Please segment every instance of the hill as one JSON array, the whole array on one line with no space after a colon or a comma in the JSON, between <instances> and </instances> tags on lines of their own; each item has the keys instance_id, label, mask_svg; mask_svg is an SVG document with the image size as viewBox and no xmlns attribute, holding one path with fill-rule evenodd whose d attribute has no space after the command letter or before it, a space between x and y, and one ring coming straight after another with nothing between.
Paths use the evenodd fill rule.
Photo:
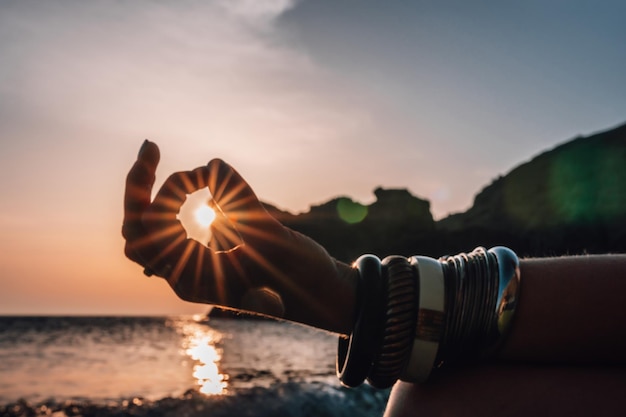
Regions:
<instances>
[{"instance_id":1,"label":"hill","mask_svg":"<svg viewBox=\"0 0 626 417\"><path fill-rule=\"evenodd\" d=\"M407 248L422 246L423 237L432 235L435 225L430 209L430 203L426 200L413 196L407 189L389 189L377 188L374 192L377 201L366 206L354 201L348 197L338 197L323 204L311 207L309 212L295 216L278 210L268 205L269 211L287 226L311 237L324 246L333 256L346 261L352 260L364 253L374 253L380 256L404 253Z\"/></svg>"},{"instance_id":2,"label":"hill","mask_svg":"<svg viewBox=\"0 0 626 417\"><path fill-rule=\"evenodd\" d=\"M540 256L585 253L626 252L626 125L586 137L578 137L539 155L495 180L476 195L473 205L468 211L434 222L428 201L414 196L406 189L375 189L376 202L366 206L354 202L348 197L340 197L311 208L309 212L298 215L287 213L268 205L268 210L286 225L310 236L324 246L333 256L349 262L364 253L373 253L383 257L389 254L413 255L418 254L437 256L448 253L471 250L475 246L507 245L522 255Z\"/></svg>"},{"instance_id":3,"label":"hill","mask_svg":"<svg viewBox=\"0 0 626 417\"><path fill-rule=\"evenodd\" d=\"M438 224L439 231L463 235L484 233L489 236L501 236L532 255L595 252L626 251L626 124L613 129L587 137L579 137L541 154L526 163L520 165L504 176L497 179L478 193L471 208L467 212L454 215L441 220Z\"/></svg>"}]
</instances>

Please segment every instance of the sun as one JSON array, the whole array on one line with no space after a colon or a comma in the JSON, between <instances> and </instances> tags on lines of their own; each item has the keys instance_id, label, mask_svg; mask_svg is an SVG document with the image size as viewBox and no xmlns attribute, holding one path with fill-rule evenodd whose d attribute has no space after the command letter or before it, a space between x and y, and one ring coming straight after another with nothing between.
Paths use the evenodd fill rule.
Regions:
<instances>
[{"instance_id":1,"label":"sun","mask_svg":"<svg viewBox=\"0 0 626 417\"><path fill-rule=\"evenodd\" d=\"M204 203L204 204L198 207L194 212L194 219L200 226L205 227L209 227L215 218L216 216L215 212L208 204Z\"/></svg>"},{"instance_id":2,"label":"sun","mask_svg":"<svg viewBox=\"0 0 626 417\"><path fill-rule=\"evenodd\" d=\"M217 216L214 210L210 205L211 197L210 191L206 187L187 195L186 199L181 206L177 217L183 226L187 233L187 237L195 240L207 247L211 237L211 225Z\"/></svg>"}]
</instances>

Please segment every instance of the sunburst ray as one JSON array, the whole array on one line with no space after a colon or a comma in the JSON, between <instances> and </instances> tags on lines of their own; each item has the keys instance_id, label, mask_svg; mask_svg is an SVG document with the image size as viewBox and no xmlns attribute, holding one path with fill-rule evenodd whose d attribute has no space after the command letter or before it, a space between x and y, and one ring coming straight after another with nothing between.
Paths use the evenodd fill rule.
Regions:
<instances>
[{"instance_id":1,"label":"sunburst ray","mask_svg":"<svg viewBox=\"0 0 626 417\"><path fill-rule=\"evenodd\" d=\"M195 245L195 242L191 240L187 240L185 243L185 247L182 253L170 275L169 279L171 280L171 285L176 285L180 277L181 273L185 267L193 251Z\"/></svg>"}]
</instances>

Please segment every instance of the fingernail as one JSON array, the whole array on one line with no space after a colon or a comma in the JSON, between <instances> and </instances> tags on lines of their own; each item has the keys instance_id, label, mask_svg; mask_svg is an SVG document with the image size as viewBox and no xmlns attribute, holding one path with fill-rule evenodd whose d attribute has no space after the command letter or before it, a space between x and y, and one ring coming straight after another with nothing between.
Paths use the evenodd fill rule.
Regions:
<instances>
[{"instance_id":1,"label":"fingernail","mask_svg":"<svg viewBox=\"0 0 626 417\"><path fill-rule=\"evenodd\" d=\"M149 142L147 139L145 139L140 148L138 154L138 159L141 158Z\"/></svg>"}]
</instances>

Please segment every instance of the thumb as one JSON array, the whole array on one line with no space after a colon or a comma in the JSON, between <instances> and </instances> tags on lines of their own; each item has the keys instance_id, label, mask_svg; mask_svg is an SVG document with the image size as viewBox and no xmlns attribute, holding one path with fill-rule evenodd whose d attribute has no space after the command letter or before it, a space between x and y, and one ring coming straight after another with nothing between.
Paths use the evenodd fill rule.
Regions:
<instances>
[{"instance_id":1,"label":"thumb","mask_svg":"<svg viewBox=\"0 0 626 417\"><path fill-rule=\"evenodd\" d=\"M255 288L247 291L242 298L241 303L241 308L244 310L254 312L273 317L278 318L284 317L285 309L282 299L279 294L267 287L262 287L260 288Z\"/></svg>"}]
</instances>

